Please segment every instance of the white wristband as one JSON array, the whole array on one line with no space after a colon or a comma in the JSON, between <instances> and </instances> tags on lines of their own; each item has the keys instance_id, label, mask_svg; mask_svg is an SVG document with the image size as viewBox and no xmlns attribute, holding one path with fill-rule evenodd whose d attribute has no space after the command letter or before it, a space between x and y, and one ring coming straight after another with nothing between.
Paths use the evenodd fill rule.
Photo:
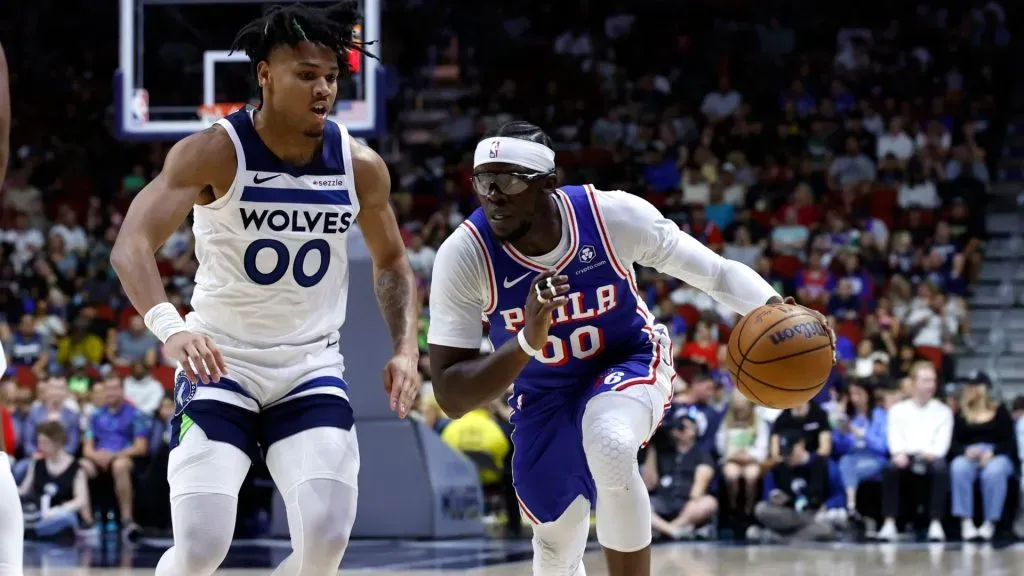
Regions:
<instances>
[{"instance_id":1,"label":"white wristband","mask_svg":"<svg viewBox=\"0 0 1024 576\"><path fill-rule=\"evenodd\" d=\"M533 358L537 358L542 355L542 351L537 349L533 348L526 339L525 332L522 330L520 330L517 335L517 339L519 344L523 351Z\"/></svg>"},{"instance_id":2,"label":"white wristband","mask_svg":"<svg viewBox=\"0 0 1024 576\"><path fill-rule=\"evenodd\" d=\"M176 308L170 302L164 302L154 306L145 314L144 319L145 325L163 344L172 336L177 333L187 331L187 328L184 321Z\"/></svg>"}]
</instances>

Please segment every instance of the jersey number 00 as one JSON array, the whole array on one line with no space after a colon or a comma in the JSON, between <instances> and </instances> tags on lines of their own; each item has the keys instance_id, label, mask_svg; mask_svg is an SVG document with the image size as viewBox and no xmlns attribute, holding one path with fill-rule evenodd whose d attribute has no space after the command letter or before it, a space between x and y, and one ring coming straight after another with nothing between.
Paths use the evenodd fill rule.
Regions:
<instances>
[{"instance_id":1,"label":"jersey number 00","mask_svg":"<svg viewBox=\"0 0 1024 576\"><path fill-rule=\"evenodd\" d=\"M300 287L308 288L316 285L323 279L327 272L330 262L330 247L327 241L321 238L317 238L309 241L300 246L296 252L293 263L287 247L283 242L275 239L260 239L252 242L247 248L244 254L244 267L247 275L255 283L261 285L268 285L276 283L283 278L291 264L292 274L295 281ZM271 271L264 273L257 268L256 261L258 254L262 249L268 249L276 253L276 263ZM319 252L320 258L320 266L311 276L305 273L304 264L309 252Z\"/></svg>"}]
</instances>

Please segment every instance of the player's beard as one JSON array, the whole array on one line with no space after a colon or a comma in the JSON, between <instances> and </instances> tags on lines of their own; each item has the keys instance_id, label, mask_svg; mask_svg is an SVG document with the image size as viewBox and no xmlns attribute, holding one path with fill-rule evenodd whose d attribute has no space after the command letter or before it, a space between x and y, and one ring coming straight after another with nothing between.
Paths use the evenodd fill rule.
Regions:
<instances>
[{"instance_id":1,"label":"player's beard","mask_svg":"<svg viewBox=\"0 0 1024 576\"><path fill-rule=\"evenodd\" d=\"M532 219L525 219L517 228L510 233L504 236L499 236L499 239L504 242L513 243L522 238L529 232L532 227Z\"/></svg>"}]
</instances>

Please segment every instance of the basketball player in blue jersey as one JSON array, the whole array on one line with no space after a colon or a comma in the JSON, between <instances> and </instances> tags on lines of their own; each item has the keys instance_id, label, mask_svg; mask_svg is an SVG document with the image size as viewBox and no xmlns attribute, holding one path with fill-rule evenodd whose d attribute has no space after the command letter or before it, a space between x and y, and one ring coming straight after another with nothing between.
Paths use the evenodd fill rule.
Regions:
<instances>
[{"instance_id":1,"label":"basketball player in blue jersey","mask_svg":"<svg viewBox=\"0 0 1024 576\"><path fill-rule=\"evenodd\" d=\"M0 576L22 576L23 536L23 520L20 497L12 474L10 461L5 451L4 435L0 432ZM0 45L0 187L4 181L9 160L11 116L9 78L7 60L2 45ZM0 344L0 376L7 370L6 354Z\"/></svg>"},{"instance_id":2,"label":"basketball player in blue jersey","mask_svg":"<svg viewBox=\"0 0 1024 576\"><path fill-rule=\"evenodd\" d=\"M357 223L373 260L376 295L393 339L394 353L382 376L394 410L406 417L418 391L417 314L414 279L389 199L390 181L386 165L376 153L350 137L344 127L328 120L349 51L362 49L352 38L358 15L354 1L321 10L298 5L276 7L241 30L234 45L249 55L262 93L260 109L239 111L174 145L159 176L137 196L127 214L110 259L135 307L145 313L146 326L164 342L164 353L180 362L168 473L175 545L163 555L155 572L159 576L203 576L212 574L227 554L234 528L238 492L253 459L263 457L285 501L293 550L273 575L336 575L356 516L359 454L337 333L345 319L348 281L347 232ZM192 211L198 265L192 311L184 320L168 301L153 254Z\"/></svg>"},{"instance_id":3,"label":"basketball player in blue jersey","mask_svg":"<svg viewBox=\"0 0 1024 576\"><path fill-rule=\"evenodd\" d=\"M506 124L476 146L473 183L482 205L444 243L436 256L430 300L431 320L428 337L434 393L442 409L455 418L503 394L512 385L513 476L522 511L534 525L534 574L538 576L584 576L582 559L588 535L591 504L597 503L597 532L612 576L647 576L650 572L651 512L648 494L638 470L637 452L657 429L670 400L674 375L670 337L664 327L655 323L635 285L634 264L654 268L698 287L740 314L783 300L760 276L743 264L721 258L664 217L644 199L622 192L602 192L588 185L555 188L555 156L547 136L537 127L521 121ZM488 320L495 353L480 356L481 314Z\"/></svg>"}]
</instances>

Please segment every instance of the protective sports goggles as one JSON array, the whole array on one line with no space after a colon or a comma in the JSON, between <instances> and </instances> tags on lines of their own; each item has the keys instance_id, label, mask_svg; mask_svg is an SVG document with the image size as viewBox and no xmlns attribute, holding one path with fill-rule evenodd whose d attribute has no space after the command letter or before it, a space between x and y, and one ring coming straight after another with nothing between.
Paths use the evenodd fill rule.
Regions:
<instances>
[{"instance_id":1,"label":"protective sports goggles","mask_svg":"<svg viewBox=\"0 0 1024 576\"><path fill-rule=\"evenodd\" d=\"M527 190L534 180L550 176L554 172L538 173L523 173L505 172L499 173L481 172L473 174L471 182L476 193L485 197L490 197L495 189L503 195L510 196L521 194Z\"/></svg>"}]
</instances>

